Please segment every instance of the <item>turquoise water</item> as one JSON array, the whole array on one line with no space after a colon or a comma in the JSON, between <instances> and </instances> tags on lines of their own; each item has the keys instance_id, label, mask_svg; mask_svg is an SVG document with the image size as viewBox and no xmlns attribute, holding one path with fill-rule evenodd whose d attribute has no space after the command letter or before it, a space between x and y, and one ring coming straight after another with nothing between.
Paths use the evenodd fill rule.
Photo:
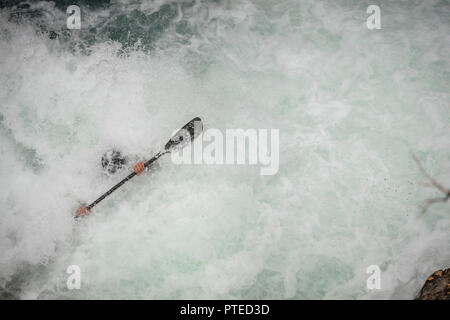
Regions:
<instances>
[{"instance_id":1,"label":"turquoise water","mask_svg":"<svg viewBox=\"0 0 450 320\"><path fill-rule=\"evenodd\" d=\"M380 1L382 29L369 31L366 26L368 1L243 1L153 2L122 1L82 2L81 30L69 30L65 28L69 2L31 2L3 7L0 12L0 210L0 289L2 297L37 299L59 298L192 299L203 298L272 299L413 299L429 273L450 265L450 227L449 203L434 204L423 217L418 217L423 201L440 193L422 184L425 180L409 155L413 151L431 174L449 188L450 124L450 3L446 1ZM199 114L206 128L275 128L280 130L280 169L275 176L260 176L258 168L246 166L178 166L163 157L157 170L133 180L96 207L93 216L76 223L71 216L81 202L90 202L123 177L107 177L101 172L100 157L112 146L133 157L147 158L160 150L173 130ZM367 290L366 267L377 264L381 270L381 290ZM78 265L81 269L81 290L67 290L67 266Z\"/></svg>"}]
</instances>

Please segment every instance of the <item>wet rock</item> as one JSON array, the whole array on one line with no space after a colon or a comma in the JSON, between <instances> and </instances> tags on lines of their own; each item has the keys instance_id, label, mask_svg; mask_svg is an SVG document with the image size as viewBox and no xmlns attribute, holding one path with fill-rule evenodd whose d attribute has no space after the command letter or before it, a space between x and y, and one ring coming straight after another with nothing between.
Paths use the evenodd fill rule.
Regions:
<instances>
[{"instance_id":1,"label":"wet rock","mask_svg":"<svg viewBox=\"0 0 450 320\"><path fill-rule=\"evenodd\" d=\"M430 276L427 279L424 285L421 290L419 296L415 299L420 300L450 300L450 268L443 270L439 270L435 272Z\"/></svg>"}]
</instances>

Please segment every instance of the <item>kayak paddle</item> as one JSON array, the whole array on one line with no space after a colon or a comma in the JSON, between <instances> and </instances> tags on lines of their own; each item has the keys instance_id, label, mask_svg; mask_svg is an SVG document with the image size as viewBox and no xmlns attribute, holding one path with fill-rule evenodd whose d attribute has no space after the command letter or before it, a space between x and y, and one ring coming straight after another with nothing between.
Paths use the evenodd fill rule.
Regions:
<instances>
[{"instance_id":1,"label":"kayak paddle","mask_svg":"<svg viewBox=\"0 0 450 320\"><path fill-rule=\"evenodd\" d=\"M165 154L169 153L175 149L179 149L184 147L196 138L203 130L203 126L201 118L197 117L189 122L176 132L165 145L164 150L159 152L154 156L143 164L146 168L151 165L155 161ZM126 182L136 176L136 172L134 171L129 175L119 182L106 192L93 202L87 206L81 206L77 211L75 218L85 215L89 214L89 211L96 205L120 187Z\"/></svg>"}]
</instances>

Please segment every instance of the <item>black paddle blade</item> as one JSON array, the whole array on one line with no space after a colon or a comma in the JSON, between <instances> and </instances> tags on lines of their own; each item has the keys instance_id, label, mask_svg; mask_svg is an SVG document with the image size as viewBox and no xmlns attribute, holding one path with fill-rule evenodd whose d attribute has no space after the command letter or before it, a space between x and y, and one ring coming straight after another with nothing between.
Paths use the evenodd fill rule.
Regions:
<instances>
[{"instance_id":1,"label":"black paddle blade","mask_svg":"<svg viewBox=\"0 0 450 320\"><path fill-rule=\"evenodd\" d=\"M166 151L171 151L176 148L182 148L188 144L192 141L202 132L203 128L202 120L199 116L193 119L174 134L168 142L166 143L165 148Z\"/></svg>"}]
</instances>

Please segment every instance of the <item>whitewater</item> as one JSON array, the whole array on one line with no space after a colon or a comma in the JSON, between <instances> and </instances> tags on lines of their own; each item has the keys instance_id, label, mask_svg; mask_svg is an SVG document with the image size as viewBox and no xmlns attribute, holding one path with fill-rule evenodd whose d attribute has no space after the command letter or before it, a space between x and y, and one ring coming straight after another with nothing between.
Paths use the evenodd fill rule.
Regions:
<instances>
[{"instance_id":1,"label":"whitewater","mask_svg":"<svg viewBox=\"0 0 450 320\"><path fill-rule=\"evenodd\" d=\"M261 0L213 1L121 1L81 1L81 30L68 30L66 9L70 2L28 2L0 4L0 298L32 299L413 299L430 273L450 265L450 203L435 203L420 217L420 207L425 200L441 194L422 183L426 181L409 154L415 153L429 173L444 185L450 187L450 2L437 0L377 1L381 11L381 29L369 30L366 25L368 1ZM161 150L172 132L196 116L202 117L205 129L279 129L279 171L274 175L262 176L256 166L175 165L170 157L160 158L154 169L132 180L94 208L92 215L77 222L72 215L80 205L94 200L130 172L105 176L100 160L105 151L115 148L134 159L148 159ZM81 289L68 290L66 269L73 264L81 268ZM366 269L373 264L381 269L381 289L368 290Z\"/></svg>"}]
</instances>

